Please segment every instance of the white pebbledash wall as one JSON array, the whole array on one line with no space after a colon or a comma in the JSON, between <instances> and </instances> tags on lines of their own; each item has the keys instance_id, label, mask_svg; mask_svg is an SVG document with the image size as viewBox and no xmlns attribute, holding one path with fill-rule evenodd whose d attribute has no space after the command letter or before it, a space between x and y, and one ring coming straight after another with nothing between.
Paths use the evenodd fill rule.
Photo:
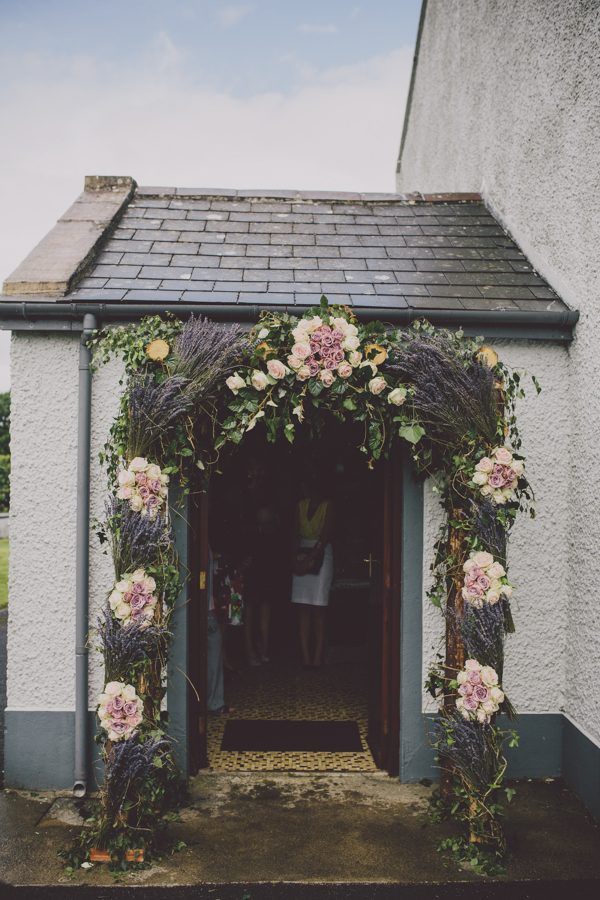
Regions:
<instances>
[{"instance_id":1,"label":"white pebbledash wall","mask_svg":"<svg viewBox=\"0 0 600 900\"><path fill-rule=\"evenodd\" d=\"M536 355L535 370L547 369L550 376L542 402L547 418L534 424L527 436L539 453L529 471L538 490L543 527L518 525L511 545L512 575L518 586L517 635L510 639L507 678L509 690L516 665L526 666L534 681L543 672L543 682L559 698L564 690L565 715L588 737L600 744L600 608L596 600L596 559L600 542L600 469L595 463L600 432L599 347L600 337L600 167L597 162L600 154L600 5L582 0L493 0L465 3L458 0L428 0L407 129L399 167L397 190L429 192L479 191L537 269L569 304L581 312L575 340L565 355L556 350ZM535 710L548 701L538 687L521 683L514 697L522 707L525 696ZM534 572L523 582L519 568L549 566L553 577L543 576L545 590L540 589ZM564 647L568 676L562 684L560 647ZM533 643L528 639L530 616L540 635ZM543 607L557 623L556 632L542 612ZM560 391L555 405L551 399L554 390Z\"/></svg>"},{"instance_id":2,"label":"white pebbledash wall","mask_svg":"<svg viewBox=\"0 0 600 900\"><path fill-rule=\"evenodd\" d=\"M71 336L46 336L18 333L12 343L13 418L12 423L13 453L8 676L8 708L18 710L70 710L74 708L76 437L78 338ZM532 387L518 411L522 426L529 473L538 497L538 517L534 522L521 518L510 546L510 575L516 586L514 609L517 631L508 641L505 687L521 713L559 712L563 704L566 615L569 489L566 480L554 477L568 468L569 414L567 369L568 355L562 347L530 342L495 344L502 358L509 364L536 374L544 387L539 398ZM107 480L97 458L118 407L120 366L113 362L94 373L92 407L91 517L102 517ZM90 623L93 627L113 578L110 559L101 552L97 538L92 533L90 569ZM438 646L443 627L440 612L424 601L423 664L424 676ZM424 533L426 576L440 519L436 498L427 486ZM90 652L90 709L102 687L100 655ZM547 458L549 445L552 449L551 466Z\"/></svg>"}]
</instances>

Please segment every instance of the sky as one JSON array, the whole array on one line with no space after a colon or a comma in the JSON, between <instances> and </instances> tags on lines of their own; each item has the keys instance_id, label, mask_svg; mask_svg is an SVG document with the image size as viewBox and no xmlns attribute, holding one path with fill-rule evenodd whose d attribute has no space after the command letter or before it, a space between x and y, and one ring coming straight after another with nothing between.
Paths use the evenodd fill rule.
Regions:
<instances>
[{"instance_id":1,"label":"sky","mask_svg":"<svg viewBox=\"0 0 600 900\"><path fill-rule=\"evenodd\" d=\"M3 225L0 237L0 279L7 277L82 190L85 174L132 175L139 184L189 187L268 188L368 191L392 191L421 0L258 0L234 3L217 0L0 0L0 200ZM7 333L0 332L0 391L9 388L9 346Z\"/></svg>"}]
</instances>

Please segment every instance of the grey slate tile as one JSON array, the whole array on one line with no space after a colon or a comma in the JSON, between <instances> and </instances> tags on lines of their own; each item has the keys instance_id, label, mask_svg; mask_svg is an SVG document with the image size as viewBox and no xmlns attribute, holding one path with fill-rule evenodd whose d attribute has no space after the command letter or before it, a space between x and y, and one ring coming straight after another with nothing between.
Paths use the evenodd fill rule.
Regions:
<instances>
[{"instance_id":1,"label":"grey slate tile","mask_svg":"<svg viewBox=\"0 0 600 900\"><path fill-rule=\"evenodd\" d=\"M246 226L245 230L255 234L272 234L276 233L281 234L291 234L293 225L291 223L283 222L270 222L266 223L260 222L253 222L249 223L237 223Z\"/></svg>"},{"instance_id":2,"label":"grey slate tile","mask_svg":"<svg viewBox=\"0 0 600 900\"><path fill-rule=\"evenodd\" d=\"M151 243L158 242L156 243L164 242L177 241L181 232L177 231L160 229L156 231L141 229L135 231L135 240L131 243L139 243L149 245L147 250L145 251L137 247L128 247L127 249L131 251L142 252L149 252Z\"/></svg>"},{"instance_id":3,"label":"grey slate tile","mask_svg":"<svg viewBox=\"0 0 600 900\"><path fill-rule=\"evenodd\" d=\"M193 286L194 290L203 292L212 291L215 285L215 281L192 281L189 279L165 279L160 282L160 289L183 291L186 291Z\"/></svg>"},{"instance_id":4,"label":"grey slate tile","mask_svg":"<svg viewBox=\"0 0 600 900\"><path fill-rule=\"evenodd\" d=\"M429 296L426 285L414 284L378 283L373 286L377 294L390 294L408 296Z\"/></svg>"},{"instance_id":5,"label":"grey slate tile","mask_svg":"<svg viewBox=\"0 0 600 900\"><path fill-rule=\"evenodd\" d=\"M173 254L197 254L199 249L199 243L191 242L187 241L183 242L175 241L177 242L165 242L160 245L160 251Z\"/></svg>"},{"instance_id":6,"label":"grey slate tile","mask_svg":"<svg viewBox=\"0 0 600 900\"><path fill-rule=\"evenodd\" d=\"M366 270L367 264L364 259L346 258L337 259L329 257L325 258L318 258L318 264L319 268L329 270L335 269L336 270L353 271Z\"/></svg>"},{"instance_id":7,"label":"grey slate tile","mask_svg":"<svg viewBox=\"0 0 600 900\"><path fill-rule=\"evenodd\" d=\"M374 270L381 270L386 271L391 269L395 272L414 272L421 267L417 265L422 260L403 259L378 258L376 259L370 258L365 261L367 269ZM345 260L346 264L351 260ZM353 261L358 262L358 260Z\"/></svg>"},{"instance_id":8,"label":"grey slate tile","mask_svg":"<svg viewBox=\"0 0 600 900\"><path fill-rule=\"evenodd\" d=\"M316 259L309 259L293 257L288 258L271 258L270 267L274 269L288 269L305 270L312 269L316 270L318 267Z\"/></svg>"},{"instance_id":9,"label":"grey slate tile","mask_svg":"<svg viewBox=\"0 0 600 900\"><path fill-rule=\"evenodd\" d=\"M168 278L175 278L183 280L191 278L192 271L192 267L173 268L168 266L143 266L140 272L140 278L156 278L160 280Z\"/></svg>"},{"instance_id":10,"label":"grey slate tile","mask_svg":"<svg viewBox=\"0 0 600 900\"><path fill-rule=\"evenodd\" d=\"M293 247L286 245L255 244L257 245L248 245L246 249L246 257L258 256L261 257L266 255L272 258L291 258Z\"/></svg>"},{"instance_id":11,"label":"grey slate tile","mask_svg":"<svg viewBox=\"0 0 600 900\"><path fill-rule=\"evenodd\" d=\"M179 301L181 297L182 292L165 290L147 291L134 289L127 291L124 298L125 302L169 303Z\"/></svg>"},{"instance_id":12,"label":"grey slate tile","mask_svg":"<svg viewBox=\"0 0 600 900\"><path fill-rule=\"evenodd\" d=\"M171 260L171 254L157 253L151 253L144 254L140 253L124 253L120 266L125 265L168 265Z\"/></svg>"},{"instance_id":13,"label":"grey slate tile","mask_svg":"<svg viewBox=\"0 0 600 900\"><path fill-rule=\"evenodd\" d=\"M145 290L150 289L157 289L161 283L159 279L145 279L137 277L139 278L112 278L107 281L106 287L110 289L122 289L124 290L139 289Z\"/></svg>"},{"instance_id":14,"label":"grey slate tile","mask_svg":"<svg viewBox=\"0 0 600 900\"><path fill-rule=\"evenodd\" d=\"M312 281L316 282L321 281L326 281L332 283L345 281L344 273L336 270L318 270L315 265L315 268L300 268L295 270L294 275L295 280L299 282Z\"/></svg>"},{"instance_id":15,"label":"grey slate tile","mask_svg":"<svg viewBox=\"0 0 600 900\"><path fill-rule=\"evenodd\" d=\"M315 239L314 235L308 234L276 233L270 234L270 242L273 246L279 244L289 246L302 246L315 247Z\"/></svg>"},{"instance_id":16,"label":"grey slate tile","mask_svg":"<svg viewBox=\"0 0 600 900\"><path fill-rule=\"evenodd\" d=\"M340 253L339 248L331 246L327 247L323 246L309 246L297 245L293 247L293 255L294 257L338 260Z\"/></svg>"},{"instance_id":17,"label":"grey slate tile","mask_svg":"<svg viewBox=\"0 0 600 900\"><path fill-rule=\"evenodd\" d=\"M95 277L128 277L133 278L137 276L141 269L141 265L98 265L92 270Z\"/></svg>"},{"instance_id":18,"label":"grey slate tile","mask_svg":"<svg viewBox=\"0 0 600 900\"><path fill-rule=\"evenodd\" d=\"M273 269L259 270L246 269L243 274L243 281L287 282L292 281L294 274L291 270L277 270Z\"/></svg>"},{"instance_id":19,"label":"grey slate tile","mask_svg":"<svg viewBox=\"0 0 600 900\"><path fill-rule=\"evenodd\" d=\"M125 296L127 292L120 289L119 290L102 288L99 292L97 288L81 288L69 294L69 299L73 301L83 301L87 300L94 301L98 301L100 294L103 302L117 302L122 300Z\"/></svg>"},{"instance_id":20,"label":"grey slate tile","mask_svg":"<svg viewBox=\"0 0 600 900\"><path fill-rule=\"evenodd\" d=\"M241 281L243 277L243 269L222 269L217 266L213 267L194 267L192 273L192 280L201 280L228 281L237 280Z\"/></svg>"},{"instance_id":21,"label":"grey slate tile","mask_svg":"<svg viewBox=\"0 0 600 900\"><path fill-rule=\"evenodd\" d=\"M245 256L241 261L239 256L230 256L224 255L221 259L220 268L239 268L243 267L245 269L265 269L269 267L269 257L255 257Z\"/></svg>"},{"instance_id":22,"label":"grey slate tile","mask_svg":"<svg viewBox=\"0 0 600 900\"><path fill-rule=\"evenodd\" d=\"M249 228L249 223L245 222L215 221L206 221L206 232L229 233L240 233L248 232Z\"/></svg>"}]
</instances>

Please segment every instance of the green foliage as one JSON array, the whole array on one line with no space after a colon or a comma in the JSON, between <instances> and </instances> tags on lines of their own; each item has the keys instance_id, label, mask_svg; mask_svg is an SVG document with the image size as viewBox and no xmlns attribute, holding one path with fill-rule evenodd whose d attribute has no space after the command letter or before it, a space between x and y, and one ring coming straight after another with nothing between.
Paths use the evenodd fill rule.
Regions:
<instances>
[{"instance_id":1,"label":"green foliage","mask_svg":"<svg viewBox=\"0 0 600 900\"><path fill-rule=\"evenodd\" d=\"M10 455L10 392L4 392L0 394L0 456Z\"/></svg>"},{"instance_id":2,"label":"green foliage","mask_svg":"<svg viewBox=\"0 0 600 900\"><path fill-rule=\"evenodd\" d=\"M10 481L11 459L10 455L6 454L7 455L0 455L0 512L6 512L9 510L10 500Z\"/></svg>"}]
</instances>

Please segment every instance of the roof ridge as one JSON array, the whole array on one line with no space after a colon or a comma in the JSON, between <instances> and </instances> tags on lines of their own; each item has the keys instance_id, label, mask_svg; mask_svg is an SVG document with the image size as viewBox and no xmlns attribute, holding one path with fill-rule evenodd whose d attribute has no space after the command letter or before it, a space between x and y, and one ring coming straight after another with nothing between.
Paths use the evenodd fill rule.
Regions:
<instances>
[{"instance_id":1,"label":"roof ridge","mask_svg":"<svg viewBox=\"0 0 600 900\"><path fill-rule=\"evenodd\" d=\"M414 192L408 193L386 192L358 192L311 190L263 189L199 188L164 186L138 186L136 188L136 197L161 198L169 197L186 198L242 199L309 201L335 200L337 202L388 202L404 203L410 205L419 203L482 202L481 194L473 192L428 193Z\"/></svg>"}]
</instances>

